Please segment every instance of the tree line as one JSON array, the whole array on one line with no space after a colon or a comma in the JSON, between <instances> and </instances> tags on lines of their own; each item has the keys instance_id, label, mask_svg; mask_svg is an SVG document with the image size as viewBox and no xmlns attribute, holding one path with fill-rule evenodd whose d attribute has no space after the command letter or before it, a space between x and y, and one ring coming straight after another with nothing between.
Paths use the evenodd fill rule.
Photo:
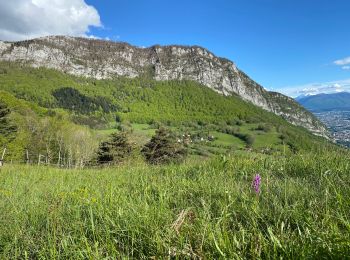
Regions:
<instances>
[{"instance_id":1,"label":"tree line","mask_svg":"<svg viewBox=\"0 0 350 260\"><path fill-rule=\"evenodd\" d=\"M0 148L5 147L7 148L5 159L8 158L17 162L25 162L29 164L41 164L54 165L68 167L83 167L87 165L92 165L117 164L129 158L132 154L137 152L138 146L131 142L128 129L120 129L120 131L112 134L105 141L103 136L99 134L87 127L75 124L69 121L63 114L49 113L50 115L40 116L29 108L24 106L11 111L5 102L0 102ZM180 162L185 158L186 152L183 146L176 142L175 135L169 130L161 127L156 131L156 135L139 151L149 163L154 164L176 162Z\"/></svg>"}]
</instances>

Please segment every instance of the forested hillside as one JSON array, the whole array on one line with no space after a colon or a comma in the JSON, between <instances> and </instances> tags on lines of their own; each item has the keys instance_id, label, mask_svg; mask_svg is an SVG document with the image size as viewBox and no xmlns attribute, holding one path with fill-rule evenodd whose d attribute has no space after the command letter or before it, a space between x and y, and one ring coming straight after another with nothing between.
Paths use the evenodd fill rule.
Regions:
<instances>
[{"instance_id":1,"label":"forested hillside","mask_svg":"<svg viewBox=\"0 0 350 260\"><path fill-rule=\"evenodd\" d=\"M11 112L8 119L17 130L15 137L2 137L1 146L8 146L8 157L32 161L37 160L42 155L47 163L60 162L64 159L65 164L78 163L84 164L88 161L93 160L99 141L105 138L105 133L124 129L139 134L130 139L146 141L149 137L147 129L157 128L161 125L169 126L179 137L185 133L195 135L200 140L217 138L217 142L202 143L198 147L193 144L191 148L195 154L206 155L228 152L231 148L242 149L241 142L258 150L281 152L313 149L327 142L322 138L315 137L305 129L291 125L280 117L259 108L234 96L223 96L192 81L157 81L147 78L138 78L134 79L118 78L111 80L97 80L69 75L52 70L42 68L36 69L13 63L1 62L0 67L0 100ZM139 131L137 124L143 124ZM208 145L218 147L208 149ZM81 147L91 147L86 151ZM142 142L137 141L140 147Z\"/></svg>"},{"instance_id":2,"label":"forested hillside","mask_svg":"<svg viewBox=\"0 0 350 260\"><path fill-rule=\"evenodd\" d=\"M157 81L146 78L129 79L125 78L118 78L114 80L97 80L72 76L44 68L37 69L21 66L15 63L1 63L0 88L13 94L17 97L33 102L43 107L52 108L64 108L79 114L99 114L118 113L123 119L141 123L146 123L152 120L179 122L202 120L204 122L218 122L230 120L236 118L246 120L283 122L278 117L242 100L238 97L223 96L192 81Z\"/></svg>"}]
</instances>

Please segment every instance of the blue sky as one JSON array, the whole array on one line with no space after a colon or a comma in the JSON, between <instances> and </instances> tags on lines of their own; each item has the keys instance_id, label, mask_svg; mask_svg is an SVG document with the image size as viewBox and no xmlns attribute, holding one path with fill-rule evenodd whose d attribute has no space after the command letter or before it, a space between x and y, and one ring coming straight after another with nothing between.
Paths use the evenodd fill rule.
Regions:
<instances>
[{"instance_id":1,"label":"blue sky","mask_svg":"<svg viewBox=\"0 0 350 260\"><path fill-rule=\"evenodd\" d=\"M232 60L244 71L267 89L280 91L290 95L298 95L304 92L326 92L350 90L350 57L350 21L349 16L350 0L200 0L79 0L12 0L0 2L0 39L16 40L53 34L82 35L91 35L116 41L124 41L139 46L150 46L156 44L175 44L198 45L205 47L215 54Z\"/></svg>"},{"instance_id":2,"label":"blue sky","mask_svg":"<svg viewBox=\"0 0 350 260\"><path fill-rule=\"evenodd\" d=\"M91 33L98 36L127 42L140 46L150 46L154 44L175 44L200 45L206 47L217 55L231 59L244 71L254 79L268 89L283 90L289 94L296 88L312 88L311 83L323 84L334 83L350 78L350 70L334 64L334 61L350 56L350 21L349 17L350 1L334 0L244 0L187 1L179 0L173 1L149 0L145 1L137 0L112 1L107 0L88 0L87 3L93 5L99 12L104 28L92 29Z\"/></svg>"}]
</instances>

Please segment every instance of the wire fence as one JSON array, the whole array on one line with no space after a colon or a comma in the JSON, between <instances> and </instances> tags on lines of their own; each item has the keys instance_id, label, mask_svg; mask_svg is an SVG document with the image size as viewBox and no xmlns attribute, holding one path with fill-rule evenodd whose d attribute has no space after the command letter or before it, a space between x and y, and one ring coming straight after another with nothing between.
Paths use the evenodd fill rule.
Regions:
<instances>
[{"instance_id":1,"label":"wire fence","mask_svg":"<svg viewBox=\"0 0 350 260\"><path fill-rule=\"evenodd\" d=\"M9 164L12 165L25 165L48 166L58 168L64 168L68 169L79 168L101 168L115 166L120 163L118 163L114 161L105 161L95 160L77 161L79 162L73 161L68 161L70 162L65 161L55 162L47 160L17 160L11 159L7 160L3 158L4 159L0 159L0 167L4 167L4 166Z\"/></svg>"},{"instance_id":2,"label":"wire fence","mask_svg":"<svg viewBox=\"0 0 350 260\"><path fill-rule=\"evenodd\" d=\"M28 165L37 166L50 167L66 169L83 168L97 168L114 167L122 165L122 163L120 163L109 161L91 161L82 163L62 164L43 162L39 163L35 162L28 162L21 160L7 160L9 161L4 160L0 160L0 168L5 166L8 165Z\"/></svg>"},{"instance_id":3,"label":"wire fence","mask_svg":"<svg viewBox=\"0 0 350 260\"><path fill-rule=\"evenodd\" d=\"M0 161L0 168L8 164L34 165L41 166L47 166L59 168L65 168L69 169L74 168L102 168L108 166L115 166L119 164L114 161L103 161L96 159L81 159L83 158L76 159L68 158L57 155L55 157L51 156L41 155L43 154L34 155L27 152L25 154L24 159L6 159L6 147L1 154Z\"/></svg>"}]
</instances>

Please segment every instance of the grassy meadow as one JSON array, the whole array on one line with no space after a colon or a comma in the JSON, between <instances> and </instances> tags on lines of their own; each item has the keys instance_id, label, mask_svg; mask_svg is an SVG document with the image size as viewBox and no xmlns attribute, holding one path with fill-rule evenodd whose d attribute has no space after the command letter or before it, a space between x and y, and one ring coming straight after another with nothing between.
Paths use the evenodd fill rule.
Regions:
<instances>
[{"instance_id":1,"label":"grassy meadow","mask_svg":"<svg viewBox=\"0 0 350 260\"><path fill-rule=\"evenodd\" d=\"M253 153L234 153L209 159L205 162L189 161L181 165L150 166L140 161L127 162L116 168L69 169L7 164L0 170L0 259L121 259L125 258L146 259L281 259L350 259L350 166L348 153L327 151L317 153L302 153L288 157L279 157ZM253 176L261 174L261 191L257 194L252 188Z\"/></svg>"}]
</instances>

